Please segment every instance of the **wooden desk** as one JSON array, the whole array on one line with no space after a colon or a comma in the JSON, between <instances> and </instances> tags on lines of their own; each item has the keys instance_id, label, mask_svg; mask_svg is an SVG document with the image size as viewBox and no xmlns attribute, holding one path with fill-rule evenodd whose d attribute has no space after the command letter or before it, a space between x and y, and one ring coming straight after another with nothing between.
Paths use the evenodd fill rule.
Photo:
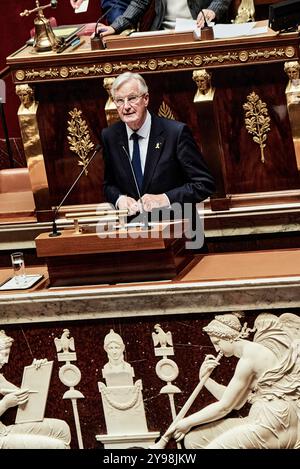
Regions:
<instances>
[{"instance_id":1,"label":"wooden desk","mask_svg":"<svg viewBox=\"0 0 300 469\"><path fill-rule=\"evenodd\" d=\"M122 39L126 48L91 51L88 37L82 46L73 52L67 49L59 55L51 52L36 54L28 47L24 47L7 58L15 85L28 83L35 92L35 98L38 103L37 116L38 126L46 172L46 179L40 183L49 189L49 205L57 205L66 193L70 183L78 174L78 157L69 149L68 142L70 114L75 108L81 112L81 118L86 124L92 142L97 143L100 139L101 129L107 126L104 108L108 96L103 87L103 79L129 70L145 74L150 91L150 109L157 113L186 122L191 129L217 181L217 191L212 201L214 210L229 208L236 197L247 194L276 193L278 202L286 201L287 190L299 191L299 179L291 128L286 106L285 88L288 80L284 70L284 61L299 60L299 36L296 32L275 36L271 34L227 40L197 41L179 34L171 44L137 45L133 48L127 47L126 38ZM270 121L264 153L265 162L262 162L260 148L253 140L245 126L244 106L252 92L266 105ZM103 160L99 157L92 162L88 177L81 178L75 191L70 194L67 204L100 203L103 199L101 188L103 177ZM204 68L212 74L212 86L216 89L212 104L193 103L197 88L192 77L192 71ZM38 206L41 201L36 197L38 218L43 208ZM50 212L43 215L51 219ZM215 123L214 131L212 125L213 119Z\"/></svg>"},{"instance_id":2,"label":"wooden desk","mask_svg":"<svg viewBox=\"0 0 300 469\"><path fill-rule=\"evenodd\" d=\"M173 279L193 258L193 253L184 249L185 241L183 233L180 237L174 235L174 224L161 224L148 230L143 228L132 228L90 233L76 233L72 230L64 230L59 237L50 237L48 232L41 234L36 239L37 256L46 259L51 286L63 286L96 284L103 283L108 284L113 283Z\"/></svg>"}]
</instances>

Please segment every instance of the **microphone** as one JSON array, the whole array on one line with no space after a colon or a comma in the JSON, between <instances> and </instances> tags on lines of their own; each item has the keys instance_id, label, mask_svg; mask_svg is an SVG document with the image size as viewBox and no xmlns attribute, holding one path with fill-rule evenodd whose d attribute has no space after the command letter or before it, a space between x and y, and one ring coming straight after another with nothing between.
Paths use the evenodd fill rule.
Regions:
<instances>
[{"instance_id":1,"label":"microphone","mask_svg":"<svg viewBox=\"0 0 300 469\"><path fill-rule=\"evenodd\" d=\"M103 13L97 21L95 25L94 36L95 37L91 38L91 47L93 50L103 48L103 43L101 48L100 44L102 42L100 38L100 34L101 30L98 31L98 26L102 19L104 19L112 9L116 7L119 2L119 0L115 0L115 2L109 7L107 11Z\"/></svg>"},{"instance_id":2,"label":"microphone","mask_svg":"<svg viewBox=\"0 0 300 469\"><path fill-rule=\"evenodd\" d=\"M139 187L137 182L136 177L132 164L131 158L125 146L123 145L122 144L122 148L126 155L128 159L135 184L135 187L137 191L139 199L141 203L142 210L143 226L145 229L149 229L150 228L148 222L148 216L146 210L145 210L142 198Z\"/></svg>"},{"instance_id":3,"label":"microphone","mask_svg":"<svg viewBox=\"0 0 300 469\"><path fill-rule=\"evenodd\" d=\"M49 234L49 237L56 237L62 235L60 234L62 233L57 230L56 218L59 210L66 199L84 172L100 149L102 145L98 144L97 144L94 151L92 155L75 180L60 203L56 208L53 215L52 228L52 233Z\"/></svg>"}]
</instances>

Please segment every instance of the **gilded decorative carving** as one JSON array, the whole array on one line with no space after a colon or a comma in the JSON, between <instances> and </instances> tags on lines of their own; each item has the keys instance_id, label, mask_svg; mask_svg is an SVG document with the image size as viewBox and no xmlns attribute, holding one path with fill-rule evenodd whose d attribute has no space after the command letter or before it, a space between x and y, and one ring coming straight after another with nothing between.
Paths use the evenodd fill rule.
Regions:
<instances>
[{"instance_id":1,"label":"gilded decorative carving","mask_svg":"<svg viewBox=\"0 0 300 469\"><path fill-rule=\"evenodd\" d=\"M255 20L254 15L255 15L255 11L254 0L241 0L241 2L238 8L237 15L234 21L234 23L243 23Z\"/></svg>"},{"instance_id":2,"label":"gilded decorative carving","mask_svg":"<svg viewBox=\"0 0 300 469\"><path fill-rule=\"evenodd\" d=\"M270 130L270 119L267 108L266 103L263 102L255 92L251 92L247 97L247 102L243 106L245 113L245 125L247 130L249 134L253 135L253 141L260 146L261 156L261 162L264 163L265 162L264 153L264 149L266 145L267 138L267 134Z\"/></svg>"},{"instance_id":3,"label":"gilded decorative carving","mask_svg":"<svg viewBox=\"0 0 300 469\"><path fill-rule=\"evenodd\" d=\"M103 86L106 91L107 91L108 97L108 98L105 105L105 111L107 123L109 125L111 125L119 120L119 116L116 105L115 104L112 98L111 92L111 88L115 79L115 77L105 77L103 80Z\"/></svg>"},{"instance_id":4,"label":"gilded decorative carving","mask_svg":"<svg viewBox=\"0 0 300 469\"><path fill-rule=\"evenodd\" d=\"M64 66L65 67L61 67L60 72L60 76L63 78L67 78L69 74L69 70L68 67Z\"/></svg>"},{"instance_id":5,"label":"gilded decorative carving","mask_svg":"<svg viewBox=\"0 0 300 469\"><path fill-rule=\"evenodd\" d=\"M175 120L175 118L170 107L163 101L159 108L158 113L158 114L160 117L164 117L170 119Z\"/></svg>"},{"instance_id":6,"label":"gilded decorative carving","mask_svg":"<svg viewBox=\"0 0 300 469\"><path fill-rule=\"evenodd\" d=\"M69 72L70 76L74 77L75 76L79 77L80 76L87 76L91 74L94 75L98 75L103 73L103 67L101 66L93 65L89 67L85 66L86 67L79 67L77 66L73 67L69 67Z\"/></svg>"},{"instance_id":7,"label":"gilded decorative carving","mask_svg":"<svg viewBox=\"0 0 300 469\"><path fill-rule=\"evenodd\" d=\"M277 58L284 57L285 55L285 51L282 49L278 49L274 48L271 50L265 50L261 51L257 50L256 51L252 51L249 53L249 57L253 60L256 60L262 58L268 59L271 57Z\"/></svg>"},{"instance_id":8,"label":"gilded decorative carving","mask_svg":"<svg viewBox=\"0 0 300 469\"><path fill-rule=\"evenodd\" d=\"M43 153L39 131L37 117L38 106L39 102L35 101L34 90L30 85L24 83L16 85L16 93L20 99L21 103L18 112L18 116L24 150L27 162L36 208L38 210L42 210L47 208L50 206L48 182L44 161Z\"/></svg>"},{"instance_id":9,"label":"gilded decorative carving","mask_svg":"<svg viewBox=\"0 0 300 469\"><path fill-rule=\"evenodd\" d=\"M215 89L211 87L211 73L207 72L206 69L202 69L198 70L194 70L193 72L193 76L192 77L195 82L197 86L197 90L196 94L194 98L194 102L207 101L209 101L213 100L214 94Z\"/></svg>"},{"instance_id":10,"label":"gilded decorative carving","mask_svg":"<svg viewBox=\"0 0 300 469\"><path fill-rule=\"evenodd\" d=\"M41 70L37 71L33 69L31 70L26 70L25 72L25 76L27 79L46 78L55 78L59 77L59 71L57 68L53 68L51 67L47 70Z\"/></svg>"},{"instance_id":11,"label":"gilded decorative carving","mask_svg":"<svg viewBox=\"0 0 300 469\"><path fill-rule=\"evenodd\" d=\"M177 58L172 60L171 60L167 58L160 60L158 60L158 68L172 67L176 68L180 65L181 66L189 66L193 65L193 61L192 57L184 57L180 59Z\"/></svg>"},{"instance_id":12,"label":"gilded decorative carving","mask_svg":"<svg viewBox=\"0 0 300 469\"><path fill-rule=\"evenodd\" d=\"M285 92L286 96L288 113L291 126L292 133L297 163L298 170L300 171L300 61L290 61L284 63L284 69L289 79Z\"/></svg>"},{"instance_id":13,"label":"gilded decorative carving","mask_svg":"<svg viewBox=\"0 0 300 469\"><path fill-rule=\"evenodd\" d=\"M25 72L22 70L17 70L15 74L15 77L17 81L23 81L25 78Z\"/></svg>"},{"instance_id":14,"label":"gilded decorative carving","mask_svg":"<svg viewBox=\"0 0 300 469\"><path fill-rule=\"evenodd\" d=\"M88 155L90 151L94 148L94 145L90 138L90 135L86 121L82 117L82 111L75 108L71 111L69 113L72 119L68 123L68 131L70 135L66 136L69 142L69 149L79 156L78 165L82 166L86 166L88 159ZM85 175L88 175L88 170L86 168Z\"/></svg>"},{"instance_id":15,"label":"gilded decorative carving","mask_svg":"<svg viewBox=\"0 0 300 469\"><path fill-rule=\"evenodd\" d=\"M238 61L239 57L237 53L232 53L228 52L227 54L222 54L214 55L212 54L203 56L202 58L205 65L207 64L214 63L220 63L227 62Z\"/></svg>"},{"instance_id":16,"label":"gilded decorative carving","mask_svg":"<svg viewBox=\"0 0 300 469\"><path fill-rule=\"evenodd\" d=\"M107 62L103 64L96 64L85 66L65 66L58 68L54 68L35 70L36 69L24 70L16 70L15 75L16 81L33 80L68 78L75 78L117 74L127 71L135 71L139 72L146 71L154 71L178 69L189 69L203 65L228 64L235 63L253 62L269 60L275 60L286 57L291 58L296 57L296 50L292 45L284 48L280 48L244 50L238 52L232 51L228 51L225 53L197 54L186 57L187 56L176 57L172 58L166 57L142 61L124 62L113 63Z\"/></svg>"}]
</instances>

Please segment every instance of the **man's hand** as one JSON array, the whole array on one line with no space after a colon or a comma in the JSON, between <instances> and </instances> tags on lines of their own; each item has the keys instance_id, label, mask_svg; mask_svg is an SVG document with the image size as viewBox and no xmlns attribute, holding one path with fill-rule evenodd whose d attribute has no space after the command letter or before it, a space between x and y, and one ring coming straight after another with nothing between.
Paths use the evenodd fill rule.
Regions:
<instances>
[{"instance_id":1,"label":"man's hand","mask_svg":"<svg viewBox=\"0 0 300 469\"><path fill-rule=\"evenodd\" d=\"M199 28L203 28L205 24L205 22L203 16L203 15L204 14L206 22L208 23L214 20L216 16L215 12L212 10L208 9L204 9L198 14L197 21L197 27ZM201 13L203 12L203 14Z\"/></svg>"},{"instance_id":2,"label":"man's hand","mask_svg":"<svg viewBox=\"0 0 300 469\"><path fill-rule=\"evenodd\" d=\"M76 9L82 4L84 0L70 0L70 3L73 8Z\"/></svg>"},{"instance_id":3,"label":"man's hand","mask_svg":"<svg viewBox=\"0 0 300 469\"><path fill-rule=\"evenodd\" d=\"M158 195L152 194L144 194L142 197L143 206L145 211L150 212L154 209L157 208L168 207L170 204L168 197L164 193L162 194L156 194ZM142 211L141 203L139 201L140 205L140 211Z\"/></svg>"},{"instance_id":4,"label":"man's hand","mask_svg":"<svg viewBox=\"0 0 300 469\"><path fill-rule=\"evenodd\" d=\"M138 202L134 199L130 197L123 195L118 199L118 209L121 210L128 210L128 214L129 216L134 215L140 211L139 208Z\"/></svg>"},{"instance_id":5,"label":"man's hand","mask_svg":"<svg viewBox=\"0 0 300 469\"><path fill-rule=\"evenodd\" d=\"M101 23L99 23L98 27L98 31L102 31L100 33L100 37L102 38L106 36L115 34L116 31L115 30L113 27L105 25Z\"/></svg>"}]
</instances>

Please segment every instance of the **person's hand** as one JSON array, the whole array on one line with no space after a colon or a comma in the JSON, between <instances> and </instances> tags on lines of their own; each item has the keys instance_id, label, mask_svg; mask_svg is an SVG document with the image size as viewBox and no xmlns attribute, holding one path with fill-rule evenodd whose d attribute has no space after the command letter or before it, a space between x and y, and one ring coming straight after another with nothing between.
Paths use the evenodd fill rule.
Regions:
<instances>
[{"instance_id":1,"label":"person's hand","mask_svg":"<svg viewBox=\"0 0 300 469\"><path fill-rule=\"evenodd\" d=\"M106 36L115 34L116 31L115 30L113 27L105 25L101 23L99 23L97 29L99 33L100 31L100 37L102 38Z\"/></svg>"},{"instance_id":2,"label":"person's hand","mask_svg":"<svg viewBox=\"0 0 300 469\"><path fill-rule=\"evenodd\" d=\"M19 389L16 391L14 391L5 395L2 399L1 403L4 405L5 409L25 404L27 402L29 394L28 389Z\"/></svg>"},{"instance_id":3,"label":"person's hand","mask_svg":"<svg viewBox=\"0 0 300 469\"><path fill-rule=\"evenodd\" d=\"M212 10L208 9L204 9L198 14L197 21L197 27L199 28L203 28L205 24L205 22L203 16L203 15L204 14L206 22L208 23L214 20L216 16L215 12ZM203 14L201 13L203 12Z\"/></svg>"},{"instance_id":4,"label":"person's hand","mask_svg":"<svg viewBox=\"0 0 300 469\"><path fill-rule=\"evenodd\" d=\"M191 425L188 423L188 419L184 418L180 420L173 426L172 424L172 432L174 439L178 442L183 439L187 432L191 429Z\"/></svg>"},{"instance_id":5,"label":"person's hand","mask_svg":"<svg viewBox=\"0 0 300 469\"><path fill-rule=\"evenodd\" d=\"M134 199L130 197L123 195L125 196L120 196L119 200L118 201L118 209L121 210L128 210L128 214L129 216L134 215L139 212L139 209L138 202Z\"/></svg>"},{"instance_id":6,"label":"person's hand","mask_svg":"<svg viewBox=\"0 0 300 469\"><path fill-rule=\"evenodd\" d=\"M150 194L143 194L142 198L143 206L145 211L150 212L154 209L157 208L168 207L169 205L169 200L166 194L156 194L158 195ZM141 203L140 203L139 201L140 205L142 205ZM139 208L142 209L142 207Z\"/></svg>"},{"instance_id":7,"label":"person's hand","mask_svg":"<svg viewBox=\"0 0 300 469\"><path fill-rule=\"evenodd\" d=\"M199 373L199 378L200 380L204 378L207 375L211 374L211 373L215 367L219 365L219 363L214 355L209 354L208 356L207 354L200 368Z\"/></svg>"},{"instance_id":8,"label":"person's hand","mask_svg":"<svg viewBox=\"0 0 300 469\"><path fill-rule=\"evenodd\" d=\"M70 3L73 8L76 9L82 4L84 0L70 0Z\"/></svg>"}]
</instances>

